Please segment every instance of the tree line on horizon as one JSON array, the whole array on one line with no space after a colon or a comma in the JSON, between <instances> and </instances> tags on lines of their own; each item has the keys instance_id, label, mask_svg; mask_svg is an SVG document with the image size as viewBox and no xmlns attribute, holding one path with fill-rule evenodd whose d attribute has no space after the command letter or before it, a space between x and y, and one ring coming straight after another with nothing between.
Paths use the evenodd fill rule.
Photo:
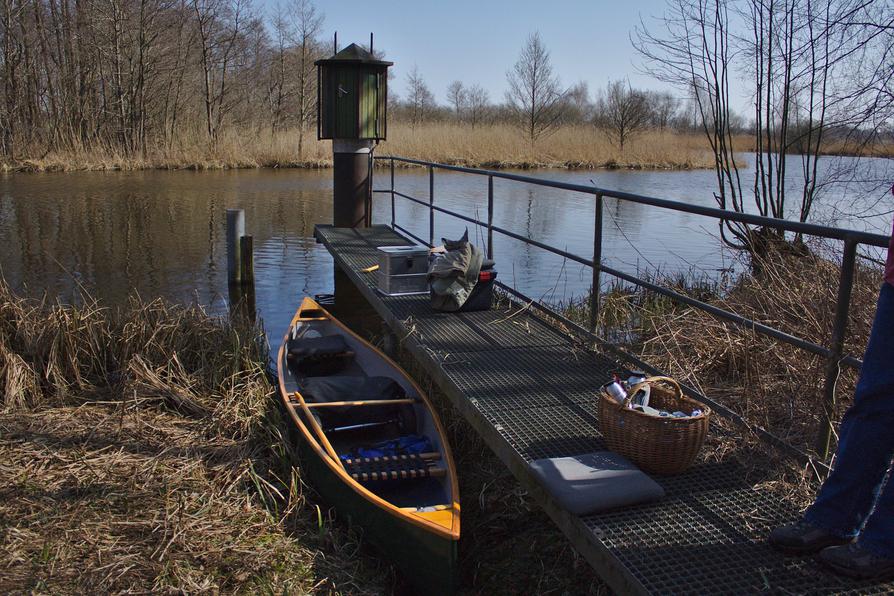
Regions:
<instances>
[{"instance_id":1,"label":"tree line on horizon","mask_svg":"<svg viewBox=\"0 0 894 596\"><path fill-rule=\"evenodd\" d=\"M317 78L313 61L332 54L332 44L322 38L324 17L311 0L286 0L265 17L254 0L0 0L0 155L10 158L34 157L42 152L96 149L134 156L155 148L176 148L185 142L213 147L224 130L261 135L297 128L299 161L303 153L304 133L314 127ZM625 80L612 81L593 94L584 81L562 88L540 34L532 33L525 42L516 61L507 71L508 92L495 100L482 85L456 80L449 85L445 104L436 101L417 66L403 80L389 82L389 118L413 126L427 122L453 122L473 126L498 123L516 125L534 149L537 140L566 124L595 125L620 148L643 129L690 131L710 134L718 123L724 136L765 130L768 124L782 123L769 137L786 130L784 142L795 144L817 131L812 116L821 106L798 99L816 95L817 77L809 93L781 94L753 118L731 110L727 81L711 81L697 73L678 72L663 79L677 84L678 94L635 89ZM795 28L795 12L817 13L820 17L798 20L800 29L811 27L814 74L820 61L818 38L835 41L851 23L829 21L833 0L747 0L736 14L777 20L780 25L766 36L772 57L782 49L782 64L794 71L794 46L787 54L779 31ZM716 0L682 0L669 6L685 12L706 35L711 9L727 16L733 3ZM835 18L877 19L879 36L890 36L889 11L867 13L867 8L886 4L867 0L849 14L836 9ZM827 140L836 134L852 134L866 124L826 119L819 125ZM652 47L641 35L639 48L646 57L673 56L673 48L652 37ZM722 113L710 105L716 87L727 86ZM889 124L873 128L874 134L891 134ZM710 58L710 47L688 45ZM817 142L814 134L807 142L811 151ZM854 43L841 41L852 52Z\"/></svg>"},{"instance_id":2,"label":"tree line on horizon","mask_svg":"<svg viewBox=\"0 0 894 596\"><path fill-rule=\"evenodd\" d=\"M213 147L224 130L235 129L241 134L272 135L285 129L299 130L297 154L302 160L305 133L315 126L317 83L314 61L333 54L332 42L323 39L323 15L310 0L284 0L265 18L254 0L0 0L0 155L16 160L54 151L100 150L123 155L141 155L152 149L174 149L185 144ZM635 130L648 126L661 129L687 126L681 102L670 94L639 91L620 81L610 83L604 93L592 98L585 82L560 91L540 36L535 33L528 40L522 54L536 61L533 79L526 82L518 64L509 73L510 82L537 87L536 105L523 105L526 91L518 86L499 103L480 85L454 81L448 90L446 104L438 104L417 67L412 68L404 82L392 81L389 97L390 120L415 126L424 122L457 122L475 126L498 123L518 123L532 143L561 123L594 123L607 126L621 147Z\"/></svg>"}]
</instances>

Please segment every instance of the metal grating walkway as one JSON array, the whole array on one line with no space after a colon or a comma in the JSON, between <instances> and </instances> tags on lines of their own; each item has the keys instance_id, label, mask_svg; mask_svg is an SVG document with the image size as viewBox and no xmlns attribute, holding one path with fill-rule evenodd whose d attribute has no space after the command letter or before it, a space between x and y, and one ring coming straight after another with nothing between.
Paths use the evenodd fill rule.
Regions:
<instances>
[{"instance_id":1,"label":"metal grating walkway","mask_svg":"<svg viewBox=\"0 0 894 596\"><path fill-rule=\"evenodd\" d=\"M375 291L375 275L359 271L377 263L376 246L413 244L387 226L353 229L318 225L314 236L328 248L339 266L491 448L538 501L573 544L614 590L620 593L671 594L752 594L756 593L811 594L885 594L894 592L894 584L873 584L845 579L827 572L808 559L782 557L763 542L770 529L797 516L797 511L764 486L775 480L769 472L762 476L725 457L724 462L699 464L680 476L656 479L667 493L661 502L581 518L559 508L531 474L527 463L542 457L568 456L603 449L598 429L595 389L624 364L588 350L573 338L558 331L532 313L508 306L484 312L448 314L431 311L427 296L384 297ZM739 459L747 459L748 453L738 452Z\"/></svg>"}]
</instances>

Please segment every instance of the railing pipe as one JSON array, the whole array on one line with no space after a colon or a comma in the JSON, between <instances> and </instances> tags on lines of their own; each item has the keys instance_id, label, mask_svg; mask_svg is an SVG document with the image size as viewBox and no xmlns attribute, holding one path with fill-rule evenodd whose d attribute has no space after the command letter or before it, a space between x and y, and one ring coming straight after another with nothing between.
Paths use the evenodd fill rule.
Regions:
<instances>
[{"instance_id":1,"label":"railing pipe","mask_svg":"<svg viewBox=\"0 0 894 596\"><path fill-rule=\"evenodd\" d=\"M426 245L426 241L405 228L396 223L394 229L395 229L404 233L421 244L422 245ZM433 245L429 244L427 245L430 247Z\"/></svg>"},{"instance_id":2,"label":"railing pipe","mask_svg":"<svg viewBox=\"0 0 894 596\"><path fill-rule=\"evenodd\" d=\"M434 170L433 166L429 166L429 245L434 246Z\"/></svg>"},{"instance_id":3,"label":"railing pipe","mask_svg":"<svg viewBox=\"0 0 894 596\"><path fill-rule=\"evenodd\" d=\"M391 209L391 225L393 229L396 223L395 194L395 161L393 157L390 160L390 180L391 188L390 186Z\"/></svg>"},{"instance_id":4,"label":"railing pipe","mask_svg":"<svg viewBox=\"0 0 894 596\"><path fill-rule=\"evenodd\" d=\"M488 204L487 227L487 258L493 260L493 226L494 204L494 192L493 175L488 175Z\"/></svg>"},{"instance_id":5,"label":"railing pipe","mask_svg":"<svg viewBox=\"0 0 894 596\"><path fill-rule=\"evenodd\" d=\"M708 207L677 201L646 196L603 188L536 178L510 173L429 162L395 156L394 160L406 163L447 170L489 176L547 187L591 194L599 193L607 197L688 213L793 232L841 240L849 237L862 244L886 248L889 242L889 237L878 234L830 227L751 214L734 212L714 207Z\"/></svg>"},{"instance_id":6,"label":"railing pipe","mask_svg":"<svg viewBox=\"0 0 894 596\"><path fill-rule=\"evenodd\" d=\"M519 175L389 156L391 164L391 189L373 192L391 192L392 226L424 244L423 240L396 223L395 197L401 197L429 208L429 247L434 244L434 216L436 211L487 228L487 257L493 258L493 232L499 233L592 268L592 291L590 299L590 330L595 331L598 318L602 272L683 303L700 309L720 319L726 320L826 358L822 425L818 434L816 450L824 459L828 458L832 441L836 386L842 364L858 368L863 364L858 358L843 355L858 246L862 244L886 248L890 242L887 236L748 214L628 193ZM803 234L842 240L844 245L835 316L830 346L824 347L618 270L602 265L603 197L608 197L676 211ZM593 254L592 261L494 225L494 177L563 190L593 194L595 198ZM488 176L488 213L486 222L434 205L434 168ZM426 166L429 174L429 195L427 203L395 189L395 161Z\"/></svg>"},{"instance_id":7,"label":"railing pipe","mask_svg":"<svg viewBox=\"0 0 894 596\"><path fill-rule=\"evenodd\" d=\"M720 308L657 285L640 278L606 266L600 266L600 271L615 277L680 302L700 309L720 319L729 321L748 329L761 333L825 358L829 358L832 353L829 349ZM586 266L594 267L593 261L515 233L497 226L492 226L493 230L509 237ZM452 216L475 225L485 226L484 222L434 205L432 210ZM860 367L860 361L852 357L840 358L841 363L856 367ZM424 206L425 202L396 190L396 195Z\"/></svg>"},{"instance_id":8,"label":"railing pipe","mask_svg":"<svg viewBox=\"0 0 894 596\"><path fill-rule=\"evenodd\" d=\"M830 453L833 431L833 419L836 403L836 387L840 372L840 368L843 352L854 277L857 242L850 238L845 240L839 284L834 323L830 345L830 353L828 357L824 382L823 407L823 416L817 442L817 452L823 459L827 459Z\"/></svg>"},{"instance_id":9,"label":"railing pipe","mask_svg":"<svg viewBox=\"0 0 894 596\"><path fill-rule=\"evenodd\" d=\"M692 306L709 313L720 319L728 320L745 328L761 333L825 358L830 357L831 353L829 349L760 323L701 301L622 272L603 265L602 270L610 275L637 285L643 288L668 297L678 302Z\"/></svg>"},{"instance_id":10,"label":"railing pipe","mask_svg":"<svg viewBox=\"0 0 894 596\"><path fill-rule=\"evenodd\" d=\"M595 195L594 208L594 232L593 251L592 282L590 300L590 330L595 333L597 325L600 305L601 275L602 234L603 200L602 195L598 193Z\"/></svg>"}]
</instances>

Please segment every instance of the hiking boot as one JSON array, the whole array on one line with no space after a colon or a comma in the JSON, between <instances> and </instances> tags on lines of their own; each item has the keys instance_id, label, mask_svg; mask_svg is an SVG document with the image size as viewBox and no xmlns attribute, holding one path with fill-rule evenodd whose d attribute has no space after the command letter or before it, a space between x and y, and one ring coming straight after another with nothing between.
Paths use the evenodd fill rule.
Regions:
<instances>
[{"instance_id":1,"label":"hiking boot","mask_svg":"<svg viewBox=\"0 0 894 596\"><path fill-rule=\"evenodd\" d=\"M845 545L829 547L820 552L818 559L837 573L854 578L875 580L894 576L894 558L887 558L879 556L862 546L857 542Z\"/></svg>"},{"instance_id":2,"label":"hiking boot","mask_svg":"<svg viewBox=\"0 0 894 596\"><path fill-rule=\"evenodd\" d=\"M786 554L796 555L817 553L828 547L837 546L851 543L853 539L840 537L823 528L819 527L802 520L774 529L768 537L769 544L776 549Z\"/></svg>"}]
</instances>

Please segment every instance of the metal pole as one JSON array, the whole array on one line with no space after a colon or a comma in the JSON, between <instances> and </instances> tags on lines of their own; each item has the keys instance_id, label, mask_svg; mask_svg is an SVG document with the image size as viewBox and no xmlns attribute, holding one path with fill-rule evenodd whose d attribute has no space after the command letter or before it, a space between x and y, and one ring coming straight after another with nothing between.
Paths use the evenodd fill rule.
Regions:
<instances>
[{"instance_id":1,"label":"metal pole","mask_svg":"<svg viewBox=\"0 0 894 596\"><path fill-rule=\"evenodd\" d=\"M368 166L367 164L368 173L366 191L367 196L366 199L366 205L365 210L366 214L365 221L365 226L369 228L372 224L372 207L374 167L373 153L371 149L368 155Z\"/></svg>"},{"instance_id":2,"label":"metal pole","mask_svg":"<svg viewBox=\"0 0 894 596\"><path fill-rule=\"evenodd\" d=\"M226 214L227 230L226 238L227 244L227 261L228 281L231 285L241 283L242 277L242 269L240 265L240 251L241 239L245 234L245 219L244 210L240 209L228 209Z\"/></svg>"},{"instance_id":3,"label":"metal pole","mask_svg":"<svg viewBox=\"0 0 894 596\"><path fill-rule=\"evenodd\" d=\"M434 170L432 166L429 166L429 205L430 209L429 218L429 245L434 247L434 211L433 207L434 199Z\"/></svg>"},{"instance_id":4,"label":"metal pole","mask_svg":"<svg viewBox=\"0 0 894 596\"><path fill-rule=\"evenodd\" d=\"M396 222L395 199L395 163L393 158L391 158L390 163L391 192L391 227L394 228Z\"/></svg>"},{"instance_id":5,"label":"metal pole","mask_svg":"<svg viewBox=\"0 0 894 596\"><path fill-rule=\"evenodd\" d=\"M370 209L370 188L371 179L370 154L372 150L372 141L362 140L334 139L333 144L333 222L336 227L366 227L371 218Z\"/></svg>"},{"instance_id":6,"label":"metal pole","mask_svg":"<svg viewBox=\"0 0 894 596\"><path fill-rule=\"evenodd\" d=\"M488 205L487 228L487 258L491 260L493 259L493 220L494 204L493 181L493 177L491 174L488 178Z\"/></svg>"},{"instance_id":7,"label":"metal pole","mask_svg":"<svg viewBox=\"0 0 894 596\"><path fill-rule=\"evenodd\" d=\"M599 312L601 281L600 283L601 265L602 241L603 196L603 194L597 193L594 198L594 230L593 253L592 282L590 301L590 329L595 334Z\"/></svg>"},{"instance_id":8,"label":"metal pole","mask_svg":"<svg viewBox=\"0 0 894 596\"><path fill-rule=\"evenodd\" d=\"M847 329L848 318L854 275L857 241L850 237L846 237L845 242L839 284L834 323L829 349L831 353L827 361L823 400L823 416L817 442L817 451L823 459L828 459L830 452L833 429L833 418L836 402L836 387L840 372L840 362L842 358L844 341Z\"/></svg>"}]
</instances>

